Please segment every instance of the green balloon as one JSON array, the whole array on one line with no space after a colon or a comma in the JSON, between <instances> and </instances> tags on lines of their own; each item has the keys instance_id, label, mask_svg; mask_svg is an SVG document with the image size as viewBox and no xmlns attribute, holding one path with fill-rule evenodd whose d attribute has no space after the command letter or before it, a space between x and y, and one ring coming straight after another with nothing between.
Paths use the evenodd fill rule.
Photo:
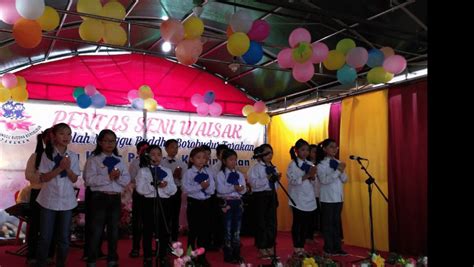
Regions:
<instances>
[{"instance_id":1,"label":"green balloon","mask_svg":"<svg viewBox=\"0 0 474 267\"><path fill-rule=\"evenodd\" d=\"M356 46L355 42L351 39L350 38L346 38L341 40L337 43L336 50L344 54L345 55L352 49L356 47Z\"/></svg>"},{"instance_id":2,"label":"green balloon","mask_svg":"<svg viewBox=\"0 0 474 267\"><path fill-rule=\"evenodd\" d=\"M393 74L386 72L381 66L373 68L368 72L367 77L367 81L372 84L374 84L385 83L389 81L393 78Z\"/></svg>"},{"instance_id":3,"label":"green balloon","mask_svg":"<svg viewBox=\"0 0 474 267\"><path fill-rule=\"evenodd\" d=\"M293 49L292 50L292 57L295 61L299 63L303 63L310 59L312 55L312 45L306 42L300 42L298 46Z\"/></svg>"},{"instance_id":4,"label":"green balloon","mask_svg":"<svg viewBox=\"0 0 474 267\"><path fill-rule=\"evenodd\" d=\"M83 87L76 87L73 92L73 95L74 99L78 99L76 98L83 94L85 94L85 91Z\"/></svg>"}]
</instances>

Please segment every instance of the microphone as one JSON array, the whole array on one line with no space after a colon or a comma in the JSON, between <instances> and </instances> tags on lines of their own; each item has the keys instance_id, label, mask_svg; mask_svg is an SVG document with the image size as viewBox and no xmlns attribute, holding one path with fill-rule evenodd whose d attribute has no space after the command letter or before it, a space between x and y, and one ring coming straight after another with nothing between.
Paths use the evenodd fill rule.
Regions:
<instances>
[{"instance_id":1,"label":"microphone","mask_svg":"<svg viewBox=\"0 0 474 267\"><path fill-rule=\"evenodd\" d=\"M363 160L368 161L368 159L357 156L351 155L350 156L349 158L352 160Z\"/></svg>"}]
</instances>

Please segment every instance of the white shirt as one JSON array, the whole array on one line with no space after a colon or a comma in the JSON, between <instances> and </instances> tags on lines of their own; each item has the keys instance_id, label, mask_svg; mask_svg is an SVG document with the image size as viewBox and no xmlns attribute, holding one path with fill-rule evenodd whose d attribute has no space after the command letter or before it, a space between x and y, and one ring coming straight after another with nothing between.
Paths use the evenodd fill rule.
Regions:
<instances>
[{"instance_id":1,"label":"white shirt","mask_svg":"<svg viewBox=\"0 0 474 267\"><path fill-rule=\"evenodd\" d=\"M187 166L182 160L175 158L163 157L163 159L161 161L160 165L169 169L170 169L171 173L173 174L176 168L179 166L181 167L181 179L174 179L174 176L172 175L175 185L179 187L182 185L182 179L184 175L184 173L188 167ZM173 160L175 161L173 162L168 162Z\"/></svg>"},{"instance_id":2,"label":"white shirt","mask_svg":"<svg viewBox=\"0 0 474 267\"><path fill-rule=\"evenodd\" d=\"M153 177L150 168L146 167L142 167L139 171L136 177L136 191L140 194L147 198L156 198L156 191L154 187L151 183L153 182ZM172 177L171 170L165 167L160 166L161 169L167 173L167 176L162 180L167 182L167 186L163 188L158 187L158 191L160 198L168 198L176 193L177 189Z\"/></svg>"},{"instance_id":3,"label":"white shirt","mask_svg":"<svg viewBox=\"0 0 474 267\"><path fill-rule=\"evenodd\" d=\"M214 177L215 180L217 178L217 174L221 171L222 163L222 161L221 160L217 160L217 162L215 164L210 167L213 173ZM216 180L215 181L216 183Z\"/></svg>"},{"instance_id":4,"label":"white shirt","mask_svg":"<svg viewBox=\"0 0 474 267\"><path fill-rule=\"evenodd\" d=\"M289 194L296 203L296 208L303 211L314 211L317 207L314 191L314 186L312 181L308 179L302 180L302 178L306 173L298 167L302 165L304 161L305 163L310 165L314 165L310 161L304 160L297 158L298 166L296 164L294 160L290 162L287 170L288 186L288 190ZM293 205L289 199L289 205L293 207Z\"/></svg>"},{"instance_id":5,"label":"white shirt","mask_svg":"<svg viewBox=\"0 0 474 267\"><path fill-rule=\"evenodd\" d=\"M90 187L92 191L113 192L121 193L131 180L130 175L122 160L122 158L112 154L111 156L119 160L119 161L115 166L120 172L120 177L116 180L111 180L109 177L108 168L103 163L104 159L108 156L103 153L95 156L90 156L86 163L85 170L85 179L86 185Z\"/></svg>"},{"instance_id":6,"label":"white shirt","mask_svg":"<svg viewBox=\"0 0 474 267\"><path fill-rule=\"evenodd\" d=\"M318 198L320 198L320 190L321 184L318 177L316 175L316 179L313 181L314 189L315 197ZM313 164L314 166L314 163Z\"/></svg>"},{"instance_id":7,"label":"white shirt","mask_svg":"<svg viewBox=\"0 0 474 267\"><path fill-rule=\"evenodd\" d=\"M71 210L77 206L76 194L74 189L74 185L68 177L60 177L60 174L59 174L49 181L42 184L42 188L36 200L44 208L57 211ZM43 153L40 164L38 168L39 172L43 174L50 172L54 169L55 162L47 158L46 153ZM69 155L71 163L70 168L74 174L80 176L79 159L79 155L73 151L67 150L64 155ZM53 153L53 159L59 153L56 149Z\"/></svg>"},{"instance_id":8,"label":"white shirt","mask_svg":"<svg viewBox=\"0 0 474 267\"><path fill-rule=\"evenodd\" d=\"M129 167L129 172L131 179L131 183L135 184L136 182L136 176L137 176L140 169L139 165L140 163L140 159L141 158L137 157L130 162Z\"/></svg>"},{"instance_id":9,"label":"white shirt","mask_svg":"<svg viewBox=\"0 0 474 267\"><path fill-rule=\"evenodd\" d=\"M250 168L247 173L249 178L249 182L252 188L252 192L254 192L271 191L270 182L268 178L268 176L266 172L266 167L265 163L259 160L258 159L257 163ZM275 181L275 189L276 189L278 185ZM277 168L275 170L278 172Z\"/></svg>"},{"instance_id":10,"label":"white shirt","mask_svg":"<svg viewBox=\"0 0 474 267\"><path fill-rule=\"evenodd\" d=\"M206 194L200 189L202 189L201 185L194 180L195 176L199 173L198 169L194 166L186 171L183 178L182 185L183 190L189 197L200 200L204 200L209 198L214 193L215 189L215 180L212 172L209 168L203 167L200 172L203 172L209 175L209 180L210 184L208 188L205 190Z\"/></svg>"},{"instance_id":11,"label":"white shirt","mask_svg":"<svg viewBox=\"0 0 474 267\"><path fill-rule=\"evenodd\" d=\"M341 173L338 169L335 170L331 168L329 164L330 159L328 156L317 165L317 171L319 180L321 184L320 193L320 201L328 203L338 203L344 201L343 190L343 184L347 181L348 177L345 173Z\"/></svg>"},{"instance_id":12,"label":"white shirt","mask_svg":"<svg viewBox=\"0 0 474 267\"><path fill-rule=\"evenodd\" d=\"M239 177L238 181L240 185L243 185L244 189L240 192L236 192L234 185L227 182L227 178L231 172L231 170L227 168L223 171L220 171L217 175L217 196L225 199L228 198L240 198L246 191L246 184L245 179L242 174L242 173L236 170L234 171L238 173Z\"/></svg>"}]
</instances>

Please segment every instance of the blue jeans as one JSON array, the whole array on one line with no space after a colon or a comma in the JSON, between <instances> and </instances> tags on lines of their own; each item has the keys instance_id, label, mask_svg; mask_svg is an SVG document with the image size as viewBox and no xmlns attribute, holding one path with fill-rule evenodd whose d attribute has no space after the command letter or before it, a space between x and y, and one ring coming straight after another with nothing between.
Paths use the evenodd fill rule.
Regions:
<instances>
[{"instance_id":1,"label":"blue jeans","mask_svg":"<svg viewBox=\"0 0 474 267\"><path fill-rule=\"evenodd\" d=\"M41 207L40 220L40 236L38 242L36 259L37 257L38 267L46 266L46 262L55 227L57 232L57 247L56 266L65 266L65 264L69 247L69 240L72 215L72 210L60 211L55 211Z\"/></svg>"},{"instance_id":2,"label":"blue jeans","mask_svg":"<svg viewBox=\"0 0 474 267\"><path fill-rule=\"evenodd\" d=\"M240 246L240 236L241 222L243 210L242 203L243 203L241 199L235 199L231 200L225 200L225 203L223 207L230 206L230 208L224 214L224 241L225 247L232 247L232 248Z\"/></svg>"}]
</instances>

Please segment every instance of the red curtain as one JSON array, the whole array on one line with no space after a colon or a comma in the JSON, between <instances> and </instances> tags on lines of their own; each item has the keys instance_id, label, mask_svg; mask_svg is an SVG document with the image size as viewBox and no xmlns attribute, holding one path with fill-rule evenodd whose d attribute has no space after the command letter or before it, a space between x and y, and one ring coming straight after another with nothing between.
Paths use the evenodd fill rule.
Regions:
<instances>
[{"instance_id":1,"label":"red curtain","mask_svg":"<svg viewBox=\"0 0 474 267\"><path fill-rule=\"evenodd\" d=\"M339 146L340 135L340 131L341 111L341 102L334 102L333 104L332 102L330 109L330 113L328 129L329 138L334 139ZM339 153L338 151L336 157L339 158Z\"/></svg>"},{"instance_id":2,"label":"red curtain","mask_svg":"<svg viewBox=\"0 0 474 267\"><path fill-rule=\"evenodd\" d=\"M426 255L427 251L427 145L427 81L423 81L401 86L389 90L389 152L388 164L389 170L388 174L389 200L389 229L390 251L412 255Z\"/></svg>"}]
</instances>

